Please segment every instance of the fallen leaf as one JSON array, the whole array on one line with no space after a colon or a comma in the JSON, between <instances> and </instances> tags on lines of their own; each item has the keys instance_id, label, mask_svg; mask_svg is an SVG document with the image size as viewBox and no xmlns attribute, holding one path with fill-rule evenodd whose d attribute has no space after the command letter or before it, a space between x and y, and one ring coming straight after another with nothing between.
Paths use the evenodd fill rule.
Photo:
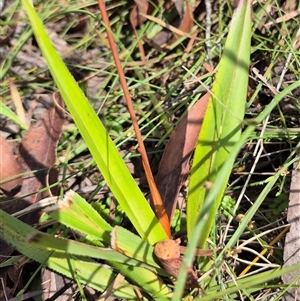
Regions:
<instances>
[{"instance_id":1,"label":"fallen leaf","mask_svg":"<svg viewBox=\"0 0 300 301\"><path fill-rule=\"evenodd\" d=\"M22 181L22 179L20 175L22 172L22 170L20 166L7 141L0 135L0 148L1 152L0 157L0 188L8 192L12 191L12 190L21 185Z\"/></svg>"},{"instance_id":2,"label":"fallen leaf","mask_svg":"<svg viewBox=\"0 0 300 301\"><path fill-rule=\"evenodd\" d=\"M73 281L62 276L54 272L47 269L46 269L41 273L42 293L42 300L47 300L66 301L72 299L71 296L74 296L76 293L76 285Z\"/></svg>"},{"instance_id":3,"label":"fallen leaf","mask_svg":"<svg viewBox=\"0 0 300 301\"><path fill-rule=\"evenodd\" d=\"M23 269L23 267L19 267L18 269L12 266L8 266L1 269L1 279L3 279L3 283L1 280L0 288L2 289L3 284L7 299L5 299L2 295L2 290L0 290L0 301L3 301L13 297L15 295L15 291L19 288L21 288L24 286L22 282L23 282L20 276Z\"/></svg>"},{"instance_id":4,"label":"fallen leaf","mask_svg":"<svg viewBox=\"0 0 300 301\"><path fill-rule=\"evenodd\" d=\"M132 8L132 10L130 14L130 21L133 28L135 28L145 22L146 18L141 15L141 13L145 14L149 13L150 14L152 13L153 9L152 5L149 5L149 1L147 0L135 0L136 5Z\"/></svg>"},{"instance_id":5,"label":"fallen leaf","mask_svg":"<svg viewBox=\"0 0 300 301\"><path fill-rule=\"evenodd\" d=\"M183 0L172 0L173 4L174 3L179 16L180 16L181 19L183 17L184 9L184 4Z\"/></svg>"},{"instance_id":6,"label":"fallen leaf","mask_svg":"<svg viewBox=\"0 0 300 301\"><path fill-rule=\"evenodd\" d=\"M3 200L7 202L0 203L0 208L10 214L17 212L36 202L47 195L40 193L41 189L47 186L47 179L49 171L55 163L56 159L56 151L58 140L60 137L64 120L64 104L59 94L54 94L55 105L43 114L41 118L36 123L31 126L23 138L19 147L18 161L24 173L22 185L20 191L14 197L17 199L9 203L9 198ZM0 251L1 249L0 263L5 260L5 256L9 256L14 250L2 240L0 238ZM3 279L4 287L6 286L8 277L15 275L14 271L14 267L11 266L0 270L0 274ZM39 212L32 212L19 218L29 224L37 223L39 216ZM15 291L24 288L19 286L17 278L9 280L15 283L14 287L10 290L13 295ZM18 270L17 275L20 275L20 270ZM0 298L2 297L0 290Z\"/></svg>"},{"instance_id":7,"label":"fallen leaf","mask_svg":"<svg viewBox=\"0 0 300 301\"><path fill-rule=\"evenodd\" d=\"M181 22L178 28L178 31L184 33L184 36L188 37L192 39L196 39L196 37L192 37L194 36L189 34L189 33L193 26L194 22L193 23L192 13L190 5L188 1L186 1L186 9L184 14L181 20ZM182 34L180 34L178 38L174 31L174 38L168 44L168 46L170 46L178 40Z\"/></svg>"},{"instance_id":8,"label":"fallen leaf","mask_svg":"<svg viewBox=\"0 0 300 301\"><path fill-rule=\"evenodd\" d=\"M41 118L36 123L31 126L23 138L19 148L18 160L23 169L26 173L23 178L23 185L20 193L20 197L25 198L28 202L32 204L36 202L39 195L39 190L47 186L47 178L50 168L52 168L56 161L56 152L57 144L61 134L64 121L64 107L63 102L59 95L55 93L55 105L44 113Z\"/></svg>"},{"instance_id":9,"label":"fallen leaf","mask_svg":"<svg viewBox=\"0 0 300 301\"><path fill-rule=\"evenodd\" d=\"M171 31L175 34L179 36L185 36L189 38L193 38L193 36L180 28L181 27L177 28L176 27L166 23L165 21L161 20L158 18L147 14L141 13L140 14L140 15L147 19L148 19L166 28ZM188 27L188 23L186 22L183 27L184 30L186 26L187 27ZM155 40L155 37L154 38Z\"/></svg>"},{"instance_id":10,"label":"fallen leaf","mask_svg":"<svg viewBox=\"0 0 300 301\"><path fill-rule=\"evenodd\" d=\"M161 160L156 178L157 187L163 200L164 206L170 221L171 221L176 207L178 194L188 175L189 169L189 161L196 145L202 122L206 109L210 94L206 93L199 101L195 103L193 107L189 110L187 114L176 127L166 147Z\"/></svg>"}]
</instances>

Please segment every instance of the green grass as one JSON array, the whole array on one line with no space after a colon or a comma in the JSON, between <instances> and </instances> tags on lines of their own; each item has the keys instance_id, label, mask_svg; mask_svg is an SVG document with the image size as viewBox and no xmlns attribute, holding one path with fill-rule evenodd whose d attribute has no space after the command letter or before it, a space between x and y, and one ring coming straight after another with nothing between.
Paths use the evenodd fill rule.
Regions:
<instances>
[{"instance_id":1,"label":"green grass","mask_svg":"<svg viewBox=\"0 0 300 301\"><path fill-rule=\"evenodd\" d=\"M144 300L181 300L193 293L184 291L186 267L192 265L194 248L210 247L216 251L211 260L199 257L193 266L202 273L200 284L207 294L200 293L198 300L213 300L217 298L228 300L256 299L260 293L271 294L276 291L275 300L280 300L280 292L286 289L280 282L280 276L288 270L277 269L282 265L282 245L275 244L273 253L265 255L269 260L262 269L259 265L246 274L247 278L237 279L244 269L234 269L234 262L247 258L249 262L281 232L282 228L275 229L273 222L282 219L275 227L285 223L287 201L291 175L283 172L292 169L292 164L300 160L295 151L299 146L299 98L300 74L299 49L295 50L297 19L275 23L275 19L285 14L275 1L254 4L251 25L250 12L239 18L246 23L229 29L233 8L225 2L211 14L210 58L205 39L205 19L194 20L201 32L191 51L185 52L188 40L180 39L168 50L157 51L155 47L144 44L149 61L142 62L136 39L128 22L130 10L126 1L106 4L113 34L153 171L156 172L163 151L173 130L190 107L199 99L203 92L190 94L176 102L178 97L187 90L212 89L211 111L207 113L196 151L192 161L189 182L181 191L187 205L176 212L177 222L172 225L187 248L180 275L175 287L153 256L153 245L167 237L145 198L150 189L145 183L135 136L103 25L96 2L90 1L82 2L70 1L61 6L55 1L37 3L33 11L25 0L23 4L31 18L22 17L26 25L21 34L16 35L14 46L6 45L1 64L1 116L6 116L10 124L19 124L21 130L10 137L21 139L25 126L9 109L13 109L7 79L13 79L23 100L38 94L50 95L58 88L64 99L69 113L58 148L57 166L60 171L60 180L53 185L59 187L59 194L62 198L71 188L83 196L71 193L74 204L65 208L45 209L49 213L43 217L61 222L48 228L48 234L43 234L3 213L0 226L4 231L0 235L23 254L50 268L75 280L80 286L88 285L102 293L120 273L125 277L111 294L126 301L136 299L135 286L140 290ZM57 28L59 40L68 42L68 47L57 54L42 27ZM278 89L281 93L275 96L252 71L256 67L269 84L276 89L284 65L288 60L287 77ZM37 55L41 64L47 62L47 67L39 68L33 62L23 62L29 48L36 49L36 42L43 53ZM137 29L141 40L157 30L157 26L150 20ZM21 6L13 5L2 18L0 26L14 25L13 12L21 10ZM213 63L220 73L209 74L204 67L204 63ZM115 202L118 210L114 221L110 220L110 208ZM84 17L87 21L82 29L76 31L77 20ZM230 58L235 55L243 62L244 69ZM253 157L255 147L261 143L264 147ZM135 176L131 175L133 162L138 162ZM77 242L70 229L81 233ZM63 238L49 238L59 230ZM209 190L203 187L206 182L213 184ZM153 11L159 18L162 7ZM264 120L269 120L266 129L262 131ZM217 145L215 154L211 154L212 145ZM114 244L123 250L110 250ZM269 13L268 5L272 6L275 13ZM238 40L244 48L238 52ZM226 137L233 131L237 134L233 137ZM88 76L98 79L94 83ZM254 256L246 248L254 250ZM241 27L247 31L240 34ZM193 79L193 86L187 83ZM97 89L91 92L96 83Z\"/></svg>"}]
</instances>

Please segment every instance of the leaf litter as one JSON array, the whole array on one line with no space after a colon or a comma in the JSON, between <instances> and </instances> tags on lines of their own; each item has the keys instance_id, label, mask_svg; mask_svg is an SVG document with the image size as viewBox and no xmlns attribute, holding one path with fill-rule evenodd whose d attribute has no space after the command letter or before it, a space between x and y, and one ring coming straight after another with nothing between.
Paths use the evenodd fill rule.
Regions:
<instances>
[{"instance_id":1,"label":"leaf litter","mask_svg":"<svg viewBox=\"0 0 300 301\"><path fill-rule=\"evenodd\" d=\"M39 120L32 124L22 139L18 149L17 160L10 150L2 149L5 153L6 159L5 166L1 166L2 177L5 170L10 170L10 177L16 176L16 182L6 182L3 188L10 188L7 197L1 198L0 208L8 213L12 214L23 209L49 195L49 189L42 191L52 183L48 183L48 177L50 169L55 165L57 159L56 154L57 144L62 132L64 121L64 103L60 97L56 92L54 104L51 108L47 109ZM0 268L0 272L4 280L4 285L6 285L8 276L13 284L12 288L6 287L6 293L14 294L16 290L22 288L22 283L19 283L20 271L16 271L14 267ZM20 219L29 224L33 224L37 222L39 218L39 213L31 212ZM14 250L0 239L1 256L9 256ZM2 138L2 147L9 147L6 141ZM11 192L17 186L21 187L12 194ZM0 257L0 263L6 258Z\"/></svg>"}]
</instances>

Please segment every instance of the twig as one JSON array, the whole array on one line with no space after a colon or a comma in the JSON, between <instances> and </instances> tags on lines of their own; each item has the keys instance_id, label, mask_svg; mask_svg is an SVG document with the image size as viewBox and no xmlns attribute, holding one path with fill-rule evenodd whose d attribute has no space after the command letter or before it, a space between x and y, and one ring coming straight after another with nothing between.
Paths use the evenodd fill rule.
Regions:
<instances>
[{"instance_id":1,"label":"twig","mask_svg":"<svg viewBox=\"0 0 300 301\"><path fill-rule=\"evenodd\" d=\"M169 219L164 208L164 205L158 190L156 186L147 155L143 140L138 124L136 114L135 114L131 98L123 70L118 53L114 39L112 35L112 32L105 5L103 0L98 0L98 5L101 12L101 15L106 28L107 35L110 46L114 60L119 77L119 80L123 90L128 109L133 125L136 135L139 147L139 151L142 156L142 161L145 171L147 170L146 175L151 194L153 198L154 206L154 210L158 219L160 222L169 238L171 237L170 226Z\"/></svg>"}]
</instances>

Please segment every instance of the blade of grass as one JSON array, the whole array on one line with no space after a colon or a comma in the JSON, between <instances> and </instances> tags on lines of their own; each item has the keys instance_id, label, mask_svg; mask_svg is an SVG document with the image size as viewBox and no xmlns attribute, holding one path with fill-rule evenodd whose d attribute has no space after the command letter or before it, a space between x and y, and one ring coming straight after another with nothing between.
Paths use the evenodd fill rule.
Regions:
<instances>
[{"instance_id":1,"label":"blade of grass","mask_svg":"<svg viewBox=\"0 0 300 301\"><path fill-rule=\"evenodd\" d=\"M27 130L28 130L28 127L16 114L1 101L0 102L0 111L1 115L3 115L10 119L20 126L22 129Z\"/></svg>"},{"instance_id":2,"label":"blade of grass","mask_svg":"<svg viewBox=\"0 0 300 301\"><path fill-rule=\"evenodd\" d=\"M111 234L111 247L121 253L131 258L135 258L135 259L148 264L157 268L160 269L160 267L155 260L153 253L154 248L146 242L131 232L119 226L115 226ZM163 270L161 269L160 273L167 274L163 273Z\"/></svg>"},{"instance_id":3,"label":"blade of grass","mask_svg":"<svg viewBox=\"0 0 300 301\"><path fill-rule=\"evenodd\" d=\"M136 265L138 262L135 260L129 258L118 252L114 250L89 245L85 243L74 241L72 240L54 237L44 233L40 232L34 232L31 234L27 235L26 240L25 240L28 244L28 249L43 248L44 252L49 251L55 251L55 256L60 253L66 253L74 255L100 259L104 260L113 261L128 265ZM28 250L25 251L28 252Z\"/></svg>"},{"instance_id":4,"label":"blade of grass","mask_svg":"<svg viewBox=\"0 0 300 301\"><path fill-rule=\"evenodd\" d=\"M154 244L159 241L165 239L167 236L150 207L128 170L111 139L108 135L103 125L68 70L55 50L37 14L28 0L21 0L27 13L40 48L48 64L51 73L70 112L78 128L90 151L102 174L113 193L142 238L146 239L150 244Z\"/></svg>"},{"instance_id":5,"label":"blade of grass","mask_svg":"<svg viewBox=\"0 0 300 301\"><path fill-rule=\"evenodd\" d=\"M288 268L280 269L282 268L274 269L270 270L259 274L259 278L255 275L248 277L243 278L230 283L226 284L226 288L220 292L219 287L211 290L209 295L194 299L196 301L208 301L215 300L221 298L221 299L227 295L231 294L240 290L244 290L253 292L258 291L265 287L265 283L273 279L278 278L287 273L300 269L300 263L295 265Z\"/></svg>"},{"instance_id":6,"label":"blade of grass","mask_svg":"<svg viewBox=\"0 0 300 301\"><path fill-rule=\"evenodd\" d=\"M248 81L248 73L250 58L251 22L251 1L240 1L233 16L232 21L221 60L213 87L210 100L207 108L195 153L191 173L189 187L189 192L187 206L187 228L189 241L191 239L197 219L203 208L206 197L209 191L204 183L211 183L213 184L220 169L229 156L233 147L239 139L245 110ZM206 223L206 227L201 234L199 242L199 248L204 248L213 223L230 175L231 169L229 169L223 179L222 185L218 186L219 192L212 207L210 209L209 214L205 217Z\"/></svg>"},{"instance_id":7,"label":"blade of grass","mask_svg":"<svg viewBox=\"0 0 300 301\"><path fill-rule=\"evenodd\" d=\"M172 293L169 289L157 275L151 271L141 267L137 266L132 266L128 267L123 265L119 263L113 263L118 269L123 274L127 276L134 282L138 284L142 290L146 291L154 300L168 300L172 297Z\"/></svg>"}]
</instances>

